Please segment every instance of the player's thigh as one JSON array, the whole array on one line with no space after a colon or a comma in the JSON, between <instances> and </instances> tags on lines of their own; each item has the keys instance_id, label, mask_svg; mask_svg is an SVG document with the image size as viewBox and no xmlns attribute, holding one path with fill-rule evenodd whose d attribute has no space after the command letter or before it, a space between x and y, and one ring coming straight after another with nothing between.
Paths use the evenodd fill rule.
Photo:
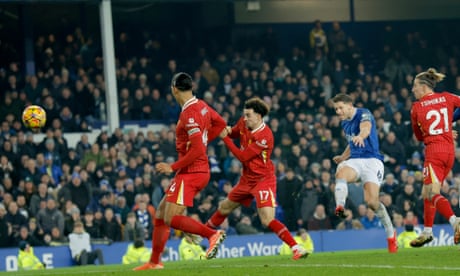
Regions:
<instances>
[{"instance_id":1,"label":"player's thigh","mask_svg":"<svg viewBox=\"0 0 460 276\"><path fill-rule=\"evenodd\" d=\"M241 205L240 203L232 201L229 199L227 198L220 202L219 201L219 205L218 209L221 214L226 215L230 214L232 211Z\"/></svg>"},{"instance_id":2,"label":"player's thigh","mask_svg":"<svg viewBox=\"0 0 460 276\"><path fill-rule=\"evenodd\" d=\"M167 202L166 201L165 206L164 220L166 224L170 225L172 218L177 215L182 215L184 214L187 207L184 205L180 205L175 203Z\"/></svg>"},{"instance_id":3,"label":"player's thigh","mask_svg":"<svg viewBox=\"0 0 460 276\"><path fill-rule=\"evenodd\" d=\"M253 199L253 195L251 193L251 187L250 187L248 182L245 178L241 177L239 183L233 187L229 194L228 195L227 199L231 201L236 202L247 207L250 206L251 203Z\"/></svg>"},{"instance_id":4,"label":"player's thigh","mask_svg":"<svg viewBox=\"0 0 460 276\"><path fill-rule=\"evenodd\" d=\"M359 178L360 165L359 164L356 159L349 159L344 161L339 164L336 170L335 178L338 179L343 179L348 183L352 182L356 182Z\"/></svg>"},{"instance_id":5,"label":"player's thigh","mask_svg":"<svg viewBox=\"0 0 460 276\"><path fill-rule=\"evenodd\" d=\"M164 218L165 209L166 201L166 197L164 196L161 200L156 211L155 212L155 218L160 219Z\"/></svg>"}]
</instances>

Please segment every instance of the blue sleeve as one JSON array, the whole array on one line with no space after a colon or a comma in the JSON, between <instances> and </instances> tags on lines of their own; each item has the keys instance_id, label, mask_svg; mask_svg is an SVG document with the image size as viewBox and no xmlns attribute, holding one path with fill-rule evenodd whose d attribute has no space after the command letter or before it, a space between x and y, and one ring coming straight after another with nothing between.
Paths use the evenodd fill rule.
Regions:
<instances>
[{"instance_id":1,"label":"blue sleeve","mask_svg":"<svg viewBox=\"0 0 460 276\"><path fill-rule=\"evenodd\" d=\"M454 122L460 119L460 108L456 108L453 115L453 122Z\"/></svg>"}]
</instances>

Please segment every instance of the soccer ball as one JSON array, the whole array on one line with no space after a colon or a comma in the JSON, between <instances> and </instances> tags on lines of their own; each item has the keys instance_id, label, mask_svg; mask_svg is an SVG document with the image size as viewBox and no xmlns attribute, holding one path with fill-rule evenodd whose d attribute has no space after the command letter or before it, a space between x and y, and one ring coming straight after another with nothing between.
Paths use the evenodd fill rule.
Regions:
<instances>
[{"instance_id":1,"label":"soccer ball","mask_svg":"<svg viewBox=\"0 0 460 276\"><path fill-rule=\"evenodd\" d=\"M22 114L22 120L24 125L28 128L34 129L38 129L43 128L46 122L46 112L41 106L35 105L30 105L25 108Z\"/></svg>"}]
</instances>

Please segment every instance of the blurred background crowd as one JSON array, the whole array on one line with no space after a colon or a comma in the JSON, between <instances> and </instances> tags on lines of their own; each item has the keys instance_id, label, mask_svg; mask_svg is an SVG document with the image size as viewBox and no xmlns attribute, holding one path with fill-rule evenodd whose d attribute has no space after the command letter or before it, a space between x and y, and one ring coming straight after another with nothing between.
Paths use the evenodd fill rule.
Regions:
<instances>
[{"instance_id":1,"label":"blurred background crowd","mask_svg":"<svg viewBox=\"0 0 460 276\"><path fill-rule=\"evenodd\" d=\"M278 179L278 202L277 215L292 232L304 227L309 231L328 229L368 229L382 226L371 210L365 207L360 183L350 184L347 205L347 219L340 221L335 217L334 176L336 166L331 159L346 148L339 120L329 102L330 97L340 92L353 95L356 106L370 108L376 119L385 166L385 176L380 195L396 226L423 224L423 207L420 194L422 183L423 145L414 138L410 125L411 91L413 76L433 66L448 76L436 89L460 94L460 75L458 69L460 58L459 30L446 29L442 22L417 31L402 31L389 25L377 31L384 43L373 45L372 55L343 30L339 22L322 22L318 20L305 29L304 43L295 44L287 51L281 51L279 35L270 27L260 32L258 37L235 44L186 48L194 42L192 37L157 36L147 32L140 37L126 31L116 32L115 51L120 120L152 120L167 126L159 131L136 131L119 128L112 133L104 131L92 142L85 133L107 118L100 42L77 27L64 34L39 34L35 39L36 75L26 75L22 64L15 60L0 68L0 247L16 246L25 239L33 246L64 244L76 221L81 219L91 237L115 241L151 238L153 215L169 183L170 176L156 174L153 168L157 161L175 162L177 155L175 148L175 126L181 109L170 94L170 79L176 72L187 71L194 77L196 94L217 110L231 126L241 117L244 100L256 96L263 98L272 107L266 121L273 131L276 146L272 156ZM241 165L218 139L209 145L208 152L212 178L208 187L198 195L188 213L204 223L215 210L217 205L237 182L241 171ZM252 234L264 232L254 208L243 207L234 211L223 225L228 234ZM45 108L48 118L43 141L36 143L32 133L23 127L20 121L22 109L28 104L38 104ZM460 153L458 148L453 170L443 185L441 193L449 199L455 212L459 217ZM70 132L82 132L81 137L75 147L69 146L65 135ZM443 218L436 216L436 224L447 223ZM181 233L173 232L171 238L179 238Z\"/></svg>"}]
</instances>

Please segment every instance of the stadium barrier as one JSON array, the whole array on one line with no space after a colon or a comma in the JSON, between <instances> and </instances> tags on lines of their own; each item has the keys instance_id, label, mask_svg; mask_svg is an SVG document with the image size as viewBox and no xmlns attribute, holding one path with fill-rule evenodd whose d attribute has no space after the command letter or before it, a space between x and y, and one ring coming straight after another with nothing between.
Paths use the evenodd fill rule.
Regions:
<instances>
[{"instance_id":1,"label":"stadium barrier","mask_svg":"<svg viewBox=\"0 0 460 276\"><path fill-rule=\"evenodd\" d=\"M382 249L387 247L384 229L371 229L369 230L347 230L313 231L309 232L314 244L315 249L314 252L325 252L351 250L376 249ZM251 256L266 256L278 254L281 243L276 235L269 233L257 235L229 236L221 246L217 258L233 258ZM57 247L34 247L35 255L47 265L47 269L74 266L68 246L59 246ZM96 244L92 248L100 248L103 252L106 264L120 264L129 242L120 242L109 245L104 245ZM433 229L434 235L434 240L428 246L445 246L454 245L453 240L453 231L451 225L435 225ZM2 256L0 263L0 271L17 271L17 260L18 248L0 249L0 256ZM167 249L162 257L162 262L175 261L179 260L179 256L178 247L181 240L170 240L167 244ZM417 233L421 232L421 227L414 227ZM146 241L146 245L150 245L152 241ZM403 229L398 229L399 234ZM205 241L203 245L207 245Z\"/></svg>"}]
</instances>

